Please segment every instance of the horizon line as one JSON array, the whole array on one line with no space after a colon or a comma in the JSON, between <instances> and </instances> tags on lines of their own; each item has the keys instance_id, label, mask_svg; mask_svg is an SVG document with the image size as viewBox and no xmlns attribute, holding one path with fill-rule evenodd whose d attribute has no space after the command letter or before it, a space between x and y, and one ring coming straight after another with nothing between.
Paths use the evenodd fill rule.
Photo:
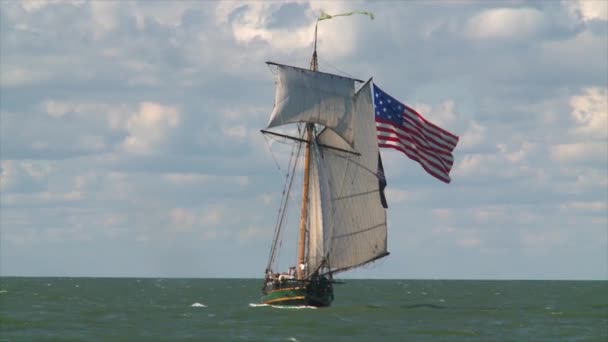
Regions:
<instances>
[{"instance_id":1,"label":"horizon line","mask_svg":"<svg viewBox=\"0 0 608 342\"><path fill-rule=\"evenodd\" d=\"M0 279L5 278L67 278L90 279L172 279L192 280L190 279L211 280L264 280L260 277L194 277L172 276L80 276L58 275L0 275ZM574 278L570 279L558 278L350 278L336 278L343 280L373 280L418 281L608 281L608 278Z\"/></svg>"}]
</instances>

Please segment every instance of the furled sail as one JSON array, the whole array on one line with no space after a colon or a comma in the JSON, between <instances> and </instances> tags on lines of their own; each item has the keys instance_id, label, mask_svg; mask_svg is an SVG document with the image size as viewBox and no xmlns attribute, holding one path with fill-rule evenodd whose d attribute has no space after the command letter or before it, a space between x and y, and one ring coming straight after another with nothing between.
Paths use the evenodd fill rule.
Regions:
<instances>
[{"instance_id":1,"label":"furled sail","mask_svg":"<svg viewBox=\"0 0 608 342\"><path fill-rule=\"evenodd\" d=\"M299 122L316 123L332 129L352 146L353 140L353 111L354 79L336 75L308 70L279 64L269 63L277 67L277 80L275 100L275 105L268 124L268 128Z\"/></svg>"},{"instance_id":2,"label":"furled sail","mask_svg":"<svg viewBox=\"0 0 608 342\"><path fill-rule=\"evenodd\" d=\"M332 211L330 215L324 214L323 227L325 233L313 235L315 239L323 239L322 246L331 272L337 272L359 266L387 255L387 236L386 211L381 202L381 193L378 171L378 161L379 155L370 80L359 91L354 97L353 134L354 133L353 147L360 155L338 151L334 149L322 148L315 167L323 171L316 176L327 177L327 181L319 181L322 190L324 183L328 188L328 193L331 203L321 208ZM317 136L318 144L345 149L349 149L345 141L334 132L326 129ZM322 242L312 242L313 236L311 233L311 246ZM328 200L320 195L321 200Z\"/></svg>"}]
</instances>

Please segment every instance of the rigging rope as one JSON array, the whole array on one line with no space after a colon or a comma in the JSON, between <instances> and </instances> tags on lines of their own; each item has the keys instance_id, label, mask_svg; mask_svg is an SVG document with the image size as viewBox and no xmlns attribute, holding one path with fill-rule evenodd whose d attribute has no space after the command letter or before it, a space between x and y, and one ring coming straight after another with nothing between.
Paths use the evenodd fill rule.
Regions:
<instances>
[{"instance_id":1,"label":"rigging rope","mask_svg":"<svg viewBox=\"0 0 608 342\"><path fill-rule=\"evenodd\" d=\"M279 252L282 241L281 236L282 228L285 222L285 218L291 190L294 179L295 172L298 162L298 156L299 156L302 144L294 144L288 165L294 164L293 166L286 176L286 179L283 190L281 204L278 212L274 235L267 267L267 271L271 269L277 256L277 252Z\"/></svg>"},{"instance_id":2,"label":"rigging rope","mask_svg":"<svg viewBox=\"0 0 608 342\"><path fill-rule=\"evenodd\" d=\"M271 156L274 161L277 168L282 178L284 178L286 181L286 176L283 175L280 165L276 159L274 154L272 151L271 146L269 142L270 138L271 140L272 138L265 135L264 136L266 145L269 152Z\"/></svg>"}]
</instances>

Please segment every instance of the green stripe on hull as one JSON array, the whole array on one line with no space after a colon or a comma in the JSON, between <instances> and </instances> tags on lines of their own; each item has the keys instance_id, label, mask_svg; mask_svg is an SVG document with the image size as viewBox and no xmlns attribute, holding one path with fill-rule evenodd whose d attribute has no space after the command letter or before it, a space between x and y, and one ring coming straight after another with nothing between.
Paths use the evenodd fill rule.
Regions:
<instances>
[{"instance_id":1,"label":"green stripe on hull","mask_svg":"<svg viewBox=\"0 0 608 342\"><path fill-rule=\"evenodd\" d=\"M272 291L262 296L262 303L272 305L317 306L329 306L333 298L333 293L322 296L314 296L307 292L306 288L288 289L280 289Z\"/></svg>"},{"instance_id":2,"label":"green stripe on hull","mask_svg":"<svg viewBox=\"0 0 608 342\"><path fill-rule=\"evenodd\" d=\"M287 305L306 305L306 296L307 292L305 288L291 288L289 289L280 289L272 291L262 296L262 303L266 304Z\"/></svg>"}]
</instances>

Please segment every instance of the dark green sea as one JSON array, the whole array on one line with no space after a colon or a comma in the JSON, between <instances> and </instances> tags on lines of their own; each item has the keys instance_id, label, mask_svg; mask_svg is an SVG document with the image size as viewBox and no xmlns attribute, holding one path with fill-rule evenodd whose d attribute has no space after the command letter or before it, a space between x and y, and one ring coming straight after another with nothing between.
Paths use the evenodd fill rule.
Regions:
<instances>
[{"instance_id":1,"label":"dark green sea","mask_svg":"<svg viewBox=\"0 0 608 342\"><path fill-rule=\"evenodd\" d=\"M258 305L261 280L233 279L28 278L0 277L0 341L80 340L93 341L152 341L183 340L206 341L599 341L608 341L608 281L476 281L454 280L347 280L345 284L335 286L336 298L332 307L319 309L307 308L278 308Z\"/></svg>"}]
</instances>

